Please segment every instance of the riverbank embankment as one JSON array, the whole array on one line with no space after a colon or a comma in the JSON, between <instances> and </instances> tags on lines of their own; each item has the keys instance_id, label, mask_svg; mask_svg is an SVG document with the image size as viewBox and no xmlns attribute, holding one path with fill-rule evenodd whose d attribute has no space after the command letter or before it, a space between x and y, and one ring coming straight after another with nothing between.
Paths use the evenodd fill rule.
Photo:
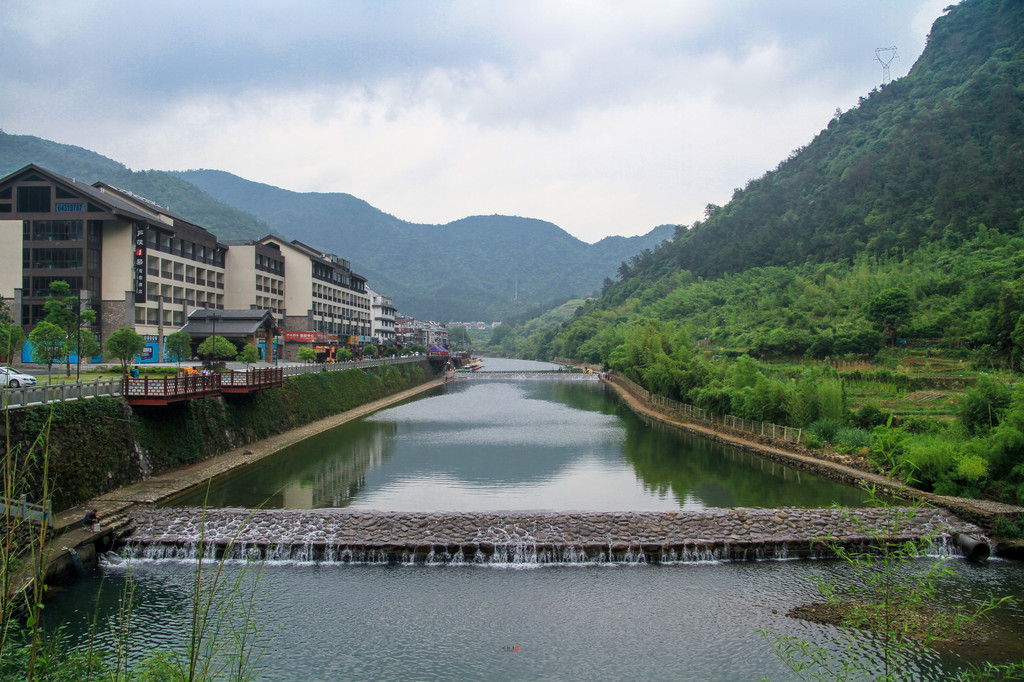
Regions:
<instances>
[{"instance_id":1,"label":"riverbank embankment","mask_svg":"<svg viewBox=\"0 0 1024 682\"><path fill-rule=\"evenodd\" d=\"M426 392L451 380L451 376L442 376L410 388L266 438L224 451L209 458L116 489L56 514L49 531L51 539L47 546L48 565L46 582L59 582L73 576L77 567L68 549L73 549L86 567L95 563L97 556L112 547L121 533L133 522L134 509L141 505L152 505L166 500L186 490L260 460L306 438ZM101 520L101 532L95 532L82 527L80 521L89 509L96 509Z\"/></svg>"},{"instance_id":2,"label":"riverbank embankment","mask_svg":"<svg viewBox=\"0 0 1024 682\"><path fill-rule=\"evenodd\" d=\"M948 510L957 516L988 531L992 526L994 518L1002 516L1014 519L1024 519L1024 508L992 501L943 496L919 490L900 481L841 461L830 459L816 452L791 443L732 430L717 424L713 426L689 420L680 415L668 413L657 405L632 392L625 382L616 381L614 376L602 374L601 379L636 413L642 417L696 434L704 438L725 444L856 486L873 487L880 492L904 499L918 501ZM997 545L997 551L1004 556L1020 558L1024 553L1020 542L1002 542Z\"/></svg>"}]
</instances>

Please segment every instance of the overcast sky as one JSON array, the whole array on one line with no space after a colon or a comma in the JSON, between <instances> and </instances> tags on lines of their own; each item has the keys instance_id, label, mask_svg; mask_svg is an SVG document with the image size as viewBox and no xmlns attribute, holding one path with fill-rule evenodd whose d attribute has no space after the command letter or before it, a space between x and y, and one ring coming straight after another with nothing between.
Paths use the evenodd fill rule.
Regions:
<instances>
[{"instance_id":1,"label":"overcast sky","mask_svg":"<svg viewBox=\"0 0 1024 682\"><path fill-rule=\"evenodd\" d=\"M212 168L295 191L348 192L404 220L439 224L470 215L499 213L550 220L584 241L645 233L660 223L689 224L701 217L706 203L726 204L733 190L770 169L824 128L836 108L849 109L883 79L875 48L897 46L891 77L904 76L922 51L932 22L952 0L734 0L527 1L321 0L289 1L6 0L0 19L0 129L89 148L138 170Z\"/></svg>"}]
</instances>

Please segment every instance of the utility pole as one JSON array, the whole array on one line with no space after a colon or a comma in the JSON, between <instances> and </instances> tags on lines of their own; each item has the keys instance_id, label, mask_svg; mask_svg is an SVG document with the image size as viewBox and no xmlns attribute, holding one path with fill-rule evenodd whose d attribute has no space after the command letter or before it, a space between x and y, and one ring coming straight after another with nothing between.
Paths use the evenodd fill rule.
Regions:
<instances>
[{"instance_id":1,"label":"utility pole","mask_svg":"<svg viewBox=\"0 0 1024 682\"><path fill-rule=\"evenodd\" d=\"M875 60L882 64L883 72L882 84L887 85L891 82L890 71L890 66L893 61L898 58L897 50L897 46L876 48L875 53Z\"/></svg>"}]
</instances>

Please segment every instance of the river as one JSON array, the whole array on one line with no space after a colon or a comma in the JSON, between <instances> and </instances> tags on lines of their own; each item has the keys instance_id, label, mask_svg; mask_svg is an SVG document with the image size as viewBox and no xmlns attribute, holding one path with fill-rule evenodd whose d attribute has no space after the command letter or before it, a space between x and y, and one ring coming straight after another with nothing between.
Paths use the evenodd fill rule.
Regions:
<instances>
[{"instance_id":1,"label":"river","mask_svg":"<svg viewBox=\"0 0 1024 682\"><path fill-rule=\"evenodd\" d=\"M794 677L758 629L806 637L838 651L843 645L841 631L788 618L785 613L795 605L816 599L815 579L849 580L850 570L838 561L774 561L770 562L563 566L535 565L395 566L267 562L251 573L243 566L229 566L228 575L240 575L243 594L223 599L224 614L237 624L246 605L261 626L263 679L675 679L726 680ZM337 508L424 511L550 510L555 511L648 511L734 507L861 505L865 498L860 491L666 428L646 425L598 383L567 376L565 382L526 373L497 379L478 375L311 438L207 488L184 495L173 504L289 508ZM48 604L48 618L65 620L72 642L86 642L94 613L99 613L97 641L109 646L115 639L107 626L130 612L135 644L133 659L154 648L178 649L190 620L195 561L124 561L112 555L101 567ZM979 566L952 558L943 564L950 572L939 583L941 595L959 602L1000 594L1024 598L1024 573L1018 563L998 560ZM1000 611L991 649L1022 657L1023 610L1017 605ZM940 679L967 654L922 652L908 676ZM485 370L543 370L539 363L486 359ZM132 609L123 609L122 591L129 577L134 590Z\"/></svg>"}]
</instances>

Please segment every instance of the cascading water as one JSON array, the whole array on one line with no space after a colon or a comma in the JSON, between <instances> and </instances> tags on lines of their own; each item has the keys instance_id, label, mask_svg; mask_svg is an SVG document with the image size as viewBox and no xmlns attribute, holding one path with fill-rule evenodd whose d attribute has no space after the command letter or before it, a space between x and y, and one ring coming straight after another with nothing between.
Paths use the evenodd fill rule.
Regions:
<instances>
[{"instance_id":1,"label":"cascading water","mask_svg":"<svg viewBox=\"0 0 1024 682\"><path fill-rule=\"evenodd\" d=\"M825 509L741 509L692 512L562 513L438 513L362 512L338 510L295 511L163 509L150 509L138 517L136 530L123 546L123 556L134 559L218 560L316 563L555 565L620 563L688 563L778 560L832 556L835 542L850 550L866 550L882 541L917 541L929 545L928 554L955 556L954 533L978 530L938 510L917 510L916 516L899 528L887 527L892 515L876 509L839 512Z\"/></svg>"}]
</instances>

